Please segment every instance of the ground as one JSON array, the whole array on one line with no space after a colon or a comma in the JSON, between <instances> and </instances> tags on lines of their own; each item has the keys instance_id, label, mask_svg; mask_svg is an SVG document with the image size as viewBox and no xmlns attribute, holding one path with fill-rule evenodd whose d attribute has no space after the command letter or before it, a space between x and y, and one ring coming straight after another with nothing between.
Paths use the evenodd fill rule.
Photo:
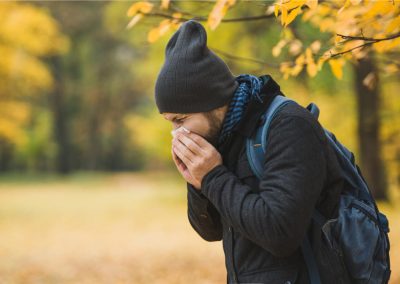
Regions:
<instances>
[{"instance_id":1,"label":"ground","mask_svg":"<svg viewBox=\"0 0 400 284\"><path fill-rule=\"evenodd\" d=\"M191 227L187 219L186 190L184 181L175 175L166 173L146 173L93 174L80 173L64 178L48 175L0 175L0 283L177 283L226 283L226 274L221 242L207 242L201 239ZM396 209L388 204L380 204L383 212L387 214L391 223L392 258L393 272L391 283L400 283L400 271L397 267L400 260L400 206Z\"/></svg>"}]
</instances>

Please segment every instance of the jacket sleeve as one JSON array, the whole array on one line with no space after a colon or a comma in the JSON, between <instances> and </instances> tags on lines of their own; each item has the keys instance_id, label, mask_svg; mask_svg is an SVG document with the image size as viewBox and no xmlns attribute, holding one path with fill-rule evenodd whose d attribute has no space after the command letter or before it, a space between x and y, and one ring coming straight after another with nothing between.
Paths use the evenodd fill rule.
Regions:
<instances>
[{"instance_id":1,"label":"jacket sleeve","mask_svg":"<svg viewBox=\"0 0 400 284\"><path fill-rule=\"evenodd\" d=\"M202 181L201 191L214 205L222 217L236 230L274 255L284 257L292 254L300 246L305 234L312 215L313 210L324 184L327 168L323 144L327 142L322 130L303 117L294 115L290 115L277 120L278 115L272 122L270 127L268 145L262 178L258 190L253 190L223 165L219 165L206 174Z\"/></svg>"},{"instance_id":2,"label":"jacket sleeve","mask_svg":"<svg viewBox=\"0 0 400 284\"><path fill-rule=\"evenodd\" d=\"M187 183L188 214L188 218L191 225L196 232L204 239L208 241L218 241L222 239L222 225L220 220L220 216L218 212L214 206L201 192L197 190L189 183Z\"/></svg>"}]
</instances>

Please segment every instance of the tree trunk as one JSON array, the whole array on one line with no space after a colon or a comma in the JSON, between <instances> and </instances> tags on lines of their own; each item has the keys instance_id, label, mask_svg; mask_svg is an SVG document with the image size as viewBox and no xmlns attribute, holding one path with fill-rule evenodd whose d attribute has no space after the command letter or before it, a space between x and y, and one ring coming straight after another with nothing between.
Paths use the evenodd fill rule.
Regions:
<instances>
[{"instance_id":1,"label":"tree trunk","mask_svg":"<svg viewBox=\"0 0 400 284\"><path fill-rule=\"evenodd\" d=\"M354 67L355 75L355 88L357 100L358 112L358 133L360 160L360 168L365 179L373 195L376 199L387 200L387 188L386 173L381 153L381 142L379 138L380 124L379 112L380 108L379 89L379 79L378 72L373 57L369 57L360 60Z\"/></svg>"},{"instance_id":2,"label":"tree trunk","mask_svg":"<svg viewBox=\"0 0 400 284\"><path fill-rule=\"evenodd\" d=\"M70 169L69 156L69 138L67 126L67 116L65 102L65 93L62 80L62 65L61 58L57 56L50 58L50 64L52 68L52 73L54 77L54 86L53 90L50 94L50 104L52 109L53 117L53 122L54 136L57 146L56 171L63 174L69 173Z\"/></svg>"}]
</instances>

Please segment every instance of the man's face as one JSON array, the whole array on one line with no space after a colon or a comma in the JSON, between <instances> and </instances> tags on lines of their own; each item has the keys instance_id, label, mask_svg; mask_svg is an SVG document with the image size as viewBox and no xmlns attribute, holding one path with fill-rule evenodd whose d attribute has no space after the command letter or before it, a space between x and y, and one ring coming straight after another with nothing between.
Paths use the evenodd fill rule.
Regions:
<instances>
[{"instance_id":1,"label":"man's face","mask_svg":"<svg viewBox=\"0 0 400 284\"><path fill-rule=\"evenodd\" d=\"M167 120L173 123L173 128L174 130L182 126L191 131L201 136L208 141L212 145L216 146L224 117L226 110L225 106L209 112L195 113L179 114L181 113L162 113L163 117Z\"/></svg>"}]
</instances>

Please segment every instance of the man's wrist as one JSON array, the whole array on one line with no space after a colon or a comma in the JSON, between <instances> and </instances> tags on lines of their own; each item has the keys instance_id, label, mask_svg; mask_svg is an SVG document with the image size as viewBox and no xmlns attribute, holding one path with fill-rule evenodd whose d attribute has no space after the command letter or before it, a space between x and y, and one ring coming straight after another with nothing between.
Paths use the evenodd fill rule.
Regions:
<instances>
[{"instance_id":1,"label":"man's wrist","mask_svg":"<svg viewBox=\"0 0 400 284\"><path fill-rule=\"evenodd\" d=\"M201 186L200 191L204 196L208 196L206 194L206 189L209 182L208 180L213 178L216 172L218 172L221 167L226 167L222 164L219 164L209 171L203 178L201 182Z\"/></svg>"},{"instance_id":2,"label":"man's wrist","mask_svg":"<svg viewBox=\"0 0 400 284\"><path fill-rule=\"evenodd\" d=\"M206 197L200 192L202 191L194 187L191 183L187 183L188 190L189 190L197 195L199 195L201 197Z\"/></svg>"}]
</instances>

